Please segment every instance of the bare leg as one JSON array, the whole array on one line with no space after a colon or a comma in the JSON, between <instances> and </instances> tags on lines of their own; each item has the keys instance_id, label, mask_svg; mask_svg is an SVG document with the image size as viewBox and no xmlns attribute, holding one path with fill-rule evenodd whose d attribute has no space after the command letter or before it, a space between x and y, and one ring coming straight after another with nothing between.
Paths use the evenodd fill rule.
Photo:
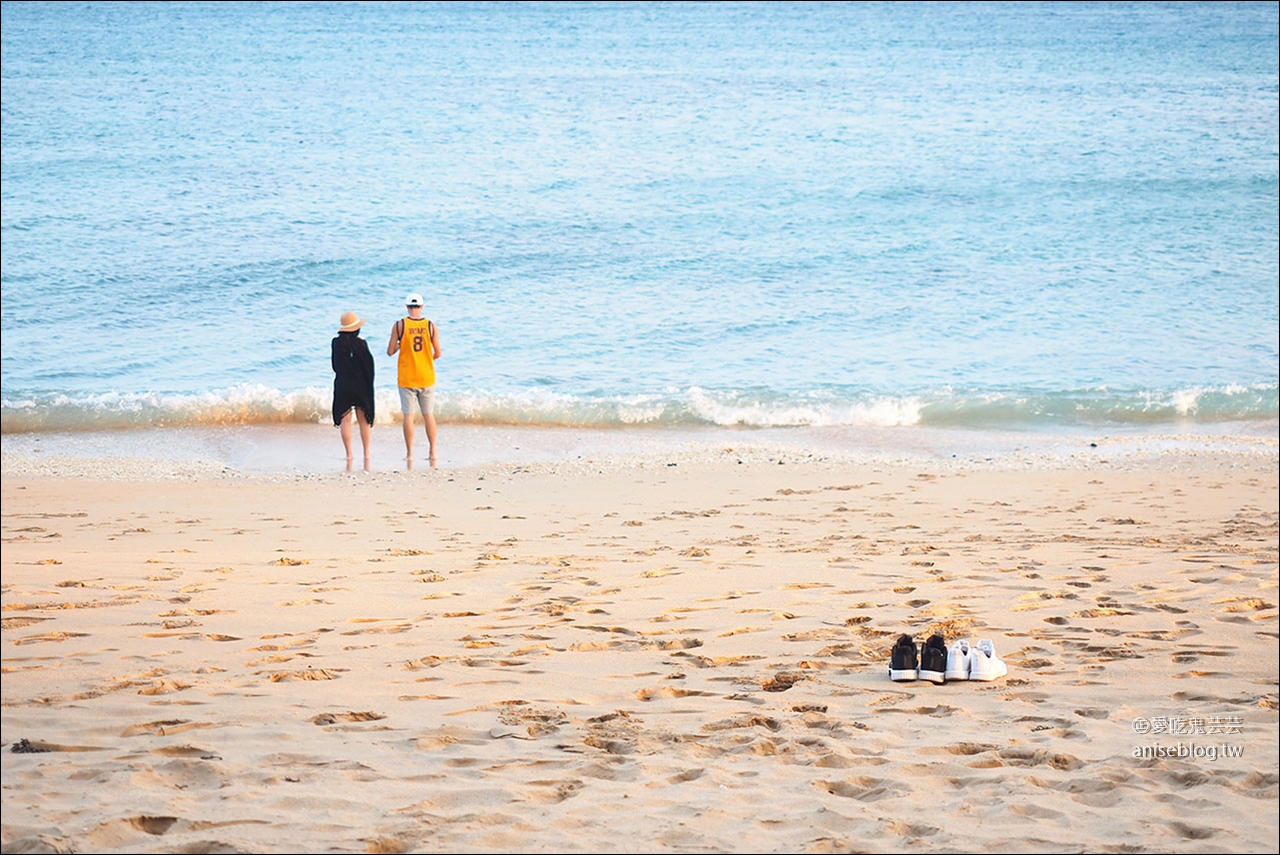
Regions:
<instances>
[{"instance_id":1,"label":"bare leg","mask_svg":"<svg viewBox=\"0 0 1280 855\"><path fill-rule=\"evenodd\" d=\"M429 461L432 468L436 467L437 463L436 442L436 420L433 412L425 415L424 419L426 428L426 433L429 444Z\"/></svg>"},{"instance_id":2,"label":"bare leg","mask_svg":"<svg viewBox=\"0 0 1280 855\"><path fill-rule=\"evenodd\" d=\"M413 458L414 428L414 421L412 413L403 415L403 424L402 422L404 440L406 448L406 459L411 462Z\"/></svg>"},{"instance_id":3,"label":"bare leg","mask_svg":"<svg viewBox=\"0 0 1280 855\"><path fill-rule=\"evenodd\" d=\"M352 410L348 410L341 420L340 427L341 436L345 450L348 467L350 467L353 458L352 445Z\"/></svg>"},{"instance_id":4,"label":"bare leg","mask_svg":"<svg viewBox=\"0 0 1280 855\"><path fill-rule=\"evenodd\" d=\"M362 409L355 411L358 419L360 434L364 456L364 468L367 472L370 467L371 455L371 425ZM350 459L350 449L348 446L348 459Z\"/></svg>"}]
</instances>

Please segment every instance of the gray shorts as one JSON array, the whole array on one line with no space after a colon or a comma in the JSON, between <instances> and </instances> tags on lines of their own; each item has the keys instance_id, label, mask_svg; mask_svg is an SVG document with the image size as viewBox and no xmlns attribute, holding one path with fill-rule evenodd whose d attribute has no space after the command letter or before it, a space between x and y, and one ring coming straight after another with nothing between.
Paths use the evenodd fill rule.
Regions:
<instances>
[{"instance_id":1,"label":"gray shorts","mask_svg":"<svg viewBox=\"0 0 1280 855\"><path fill-rule=\"evenodd\" d=\"M418 388L398 387L400 398L402 415L413 415L415 401L420 412L425 416L432 415L434 407L434 387Z\"/></svg>"}]
</instances>

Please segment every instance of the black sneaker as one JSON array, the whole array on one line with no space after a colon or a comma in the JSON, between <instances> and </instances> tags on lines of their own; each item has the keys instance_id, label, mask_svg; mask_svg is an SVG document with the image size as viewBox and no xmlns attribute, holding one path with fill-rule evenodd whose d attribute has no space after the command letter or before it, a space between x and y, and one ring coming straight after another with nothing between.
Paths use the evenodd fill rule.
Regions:
<instances>
[{"instance_id":1,"label":"black sneaker","mask_svg":"<svg viewBox=\"0 0 1280 855\"><path fill-rule=\"evenodd\" d=\"M898 640L892 649L889 673L891 680L900 682L913 681L917 678L917 650L915 642L909 636L904 634Z\"/></svg>"},{"instance_id":2,"label":"black sneaker","mask_svg":"<svg viewBox=\"0 0 1280 855\"><path fill-rule=\"evenodd\" d=\"M933 634L926 642L921 651L920 658L919 677L930 681L936 684L944 684L948 655L943 636L939 634Z\"/></svg>"}]
</instances>

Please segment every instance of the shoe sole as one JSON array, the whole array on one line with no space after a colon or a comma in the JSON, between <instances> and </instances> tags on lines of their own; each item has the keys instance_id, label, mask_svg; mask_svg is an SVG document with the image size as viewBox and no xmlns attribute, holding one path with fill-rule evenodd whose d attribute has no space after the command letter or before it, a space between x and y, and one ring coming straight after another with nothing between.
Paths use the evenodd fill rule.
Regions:
<instances>
[{"instance_id":1,"label":"shoe sole","mask_svg":"<svg viewBox=\"0 0 1280 855\"><path fill-rule=\"evenodd\" d=\"M970 679L968 672L954 671L947 671L945 674L945 680L949 682L958 681L965 681Z\"/></svg>"},{"instance_id":2,"label":"shoe sole","mask_svg":"<svg viewBox=\"0 0 1280 855\"><path fill-rule=\"evenodd\" d=\"M945 677L944 672L920 670L919 673L919 678L931 681L932 683L942 685L945 681Z\"/></svg>"},{"instance_id":3,"label":"shoe sole","mask_svg":"<svg viewBox=\"0 0 1280 855\"><path fill-rule=\"evenodd\" d=\"M917 670L898 670L890 669L890 677L892 681L903 682L917 680Z\"/></svg>"}]
</instances>

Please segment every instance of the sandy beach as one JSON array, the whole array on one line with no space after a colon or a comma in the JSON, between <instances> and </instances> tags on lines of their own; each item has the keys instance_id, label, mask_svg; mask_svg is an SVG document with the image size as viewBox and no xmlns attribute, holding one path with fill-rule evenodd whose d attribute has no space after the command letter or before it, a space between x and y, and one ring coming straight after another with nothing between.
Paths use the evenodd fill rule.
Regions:
<instances>
[{"instance_id":1,"label":"sandy beach","mask_svg":"<svg viewBox=\"0 0 1280 855\"><path fill-rule=\"evenodd\" d=\"M3 494L3 852L803 852L908 851L1272 852L1277 846L1277 470L1275 441L1252 454L1171 451L1128 459L855 461L724 449L699 455L638 454L624 464L588 460L344 474L252 475L186 470L127 478L74 460L41 468L6 455ZM903 632L921 642L934 631L953 639L992 639L1010 674L992 683L891 683L888 650Z\"/></svg>"}]
</instances>

